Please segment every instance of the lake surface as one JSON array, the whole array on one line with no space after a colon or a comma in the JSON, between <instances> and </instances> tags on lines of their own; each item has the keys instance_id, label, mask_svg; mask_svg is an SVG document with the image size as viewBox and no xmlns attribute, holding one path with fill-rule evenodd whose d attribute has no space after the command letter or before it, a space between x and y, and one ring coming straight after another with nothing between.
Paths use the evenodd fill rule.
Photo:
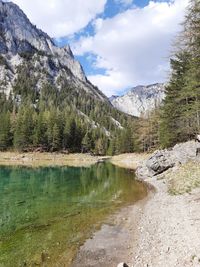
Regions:
<instances>
[{"instance_id":1,"label":"lake surface","mask_svg":"<svg viewBox=\"0 0 200 267\"><path fill-rule=\"evenodd\" d=\"M146 189L141 183L134 181L134 172L124 169L116 167L110 163L100 163L87 168L61 167L35 168L21 167L0 167L0 267L37 266L70 266L71 261L80 246L93 232L99 228L109 215L114 213L121 207L131 204L138 200L143 198L147 193Z\"/></svg>"}]
</instances>

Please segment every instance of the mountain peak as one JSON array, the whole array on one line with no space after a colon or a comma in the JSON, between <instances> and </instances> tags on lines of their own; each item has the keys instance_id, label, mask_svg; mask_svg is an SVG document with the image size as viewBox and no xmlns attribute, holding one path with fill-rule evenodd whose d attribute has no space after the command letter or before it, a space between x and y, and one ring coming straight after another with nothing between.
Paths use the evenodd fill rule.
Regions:
<instances>
[{"instance_id":1,"label":"mountain peak","mask_svg":"<svg viewBox=\"0 0 200 267\"><path fill-rule=\"evenodd\" d=\"M41 84L45 82L49 82L58 87L60 86L59 81L61 80L66 82L77 89L81 88L92 95L102 100L108 100L98 89L88 82L82 67L78 61L76 61L69 45L59 48L61 47L56 46L52 38L47 34L33 25L21 9L15 4L11 2L4 2L0 0L0 52L1 56L0 71L0 78L5 80L5 84L0 86L0 91L4 91L8 96L13 86L14 82L17 78L17 68L27 62L27 58L31 58L31 62L29 59L29 65L32 65L33 73L31 74L33 77L38 76L37 86L36 90L40 90Z\"/></svg>"},{"instance_id":2,"label":"mountain peak","mask_svg":"<svg viewBox=\"0 0 200 267\"><path fill-rule=\"evenodd\" d=\"M135 87L134 87L124 95L110 99L111 102L113 106L123 112L127 113L127 114L139 117L143 114L144 114L151 110L160 105L165 96L165 84L161 83L154 83L156 84L146 85L147 86L139 85Z\"/></svg>"}]
</instances>

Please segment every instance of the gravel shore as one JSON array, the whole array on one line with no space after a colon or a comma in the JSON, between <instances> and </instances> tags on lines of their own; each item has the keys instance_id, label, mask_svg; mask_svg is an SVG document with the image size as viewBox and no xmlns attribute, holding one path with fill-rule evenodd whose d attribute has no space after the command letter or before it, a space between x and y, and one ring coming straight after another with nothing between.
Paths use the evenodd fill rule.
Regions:
<instances>
[{"instance_id":1,"label":"gravel shore","mask_svg":"<svg viewBox=\"0 0 200 267\"><path fill-rule=\"evenodd\" d=\"M129 261L130 266L138 267L142 267L146 266L151 267L173 267L177 266L181 267L200 266L200 193L200 189L196 189L189 194L174 196L169 195L167 186L165 180L158 180L154 178L149 182L156 188L156 192L146 204L144 208L143 213L136 232L137 238L135 245L132 264Z\"/></svg>"},{"instance_id":2,"label":"gravel shore","mask_svg":"<svg viewBox=\"0 0 200 267\"><path fill-rule=\"evenodd\" d=\"M159 180L156 177L145 181L155 189L149 191L148 197L132 206L126 207L110 219L110 223L105 225L89 240L82 246L76 259L72 267L80 266L85 267L115 267L121 262L126 262L128 266L139 267L200 267L200 188L197 188L188 193L181 195L169 195L168 181L164 178ZM111 161L115 164L129 168L135 168L144 156L139 159L134 155L123 155ZM137 158L137 162L133 162L134 158ZM172 175L176 175L175 171Z\"/></svg>"}]
</instances>

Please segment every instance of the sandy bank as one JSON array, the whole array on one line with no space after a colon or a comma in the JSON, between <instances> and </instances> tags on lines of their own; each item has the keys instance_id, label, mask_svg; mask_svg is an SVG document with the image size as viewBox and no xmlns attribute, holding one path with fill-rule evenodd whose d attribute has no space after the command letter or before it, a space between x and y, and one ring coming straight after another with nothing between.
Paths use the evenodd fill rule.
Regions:
<instances>
[{"instance_id":1,"label":"sandy bank","mask_svg":"<svg viewBox=\"0 0 200 267\"><path fill-rule=\"evenodd\" d=\"M31 166L35 167L50 166L65 166L84 167L88 167L94 164L107 158L107 157L92 156L88 154L71 154L67 155L59 153L27 153L7 152L0 152L0 165L16 165Z\"/></svg>"},{"instance_id":2,"label":"sandy bank","mask_svg":"<svg viewBox=\"0 0 200 267\"><path fill-rule=\"evenodd\" d=\"M115 165L119 166L119 167L131 169L136 169L144 160L148 158L149 154L145 153L135 154L137 153L126 153L128 154L124 154L113 156L110 161Z\"/></svg>"}]
</instances>

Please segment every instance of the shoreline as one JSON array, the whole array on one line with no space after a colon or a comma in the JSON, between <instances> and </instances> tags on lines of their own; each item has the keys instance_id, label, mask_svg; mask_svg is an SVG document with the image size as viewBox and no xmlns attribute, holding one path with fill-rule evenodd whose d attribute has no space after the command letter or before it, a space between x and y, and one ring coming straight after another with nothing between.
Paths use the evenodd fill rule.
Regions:
<instances>
[{"instance_id":1,"label":"shoreline","mask_svg":"<svg viewBox=\"0 0 200 267\"><path fill-rule=\"evenodd\" d=\"M134 256L135 244L138 238L137 231L138 226L142 218L144 211L145 207L154 195L155 193L155 187L150 184L152 183L140 181L142 183L147 187L147 196L137 202L122 208L114 214L110 216L107 220L98 231L94 233L92 237L85 242L80 248L72 264L72 267L80 267L78 266L87 267L115 267L121 262L125 262L130 265ZM132 170L134 170L147 155L141 154L125 154L123 155L115 156L111 158L110 162L115 165L119 167L126 168Z\"/></svg>"},{"instance_id":2,"label":"shoreline","mask_svg":"<svg viewBox=\"0 0 200 267\"><path fill-rule=\"evenodd\" d=\"M100 162L104 161L110 158L111 157L103 156L93 156L89 154L83 154L79 153L73 154L51 153L47 153L31 152L27 153L11 152L0 152L0 166L17 166L38 167L46 167L55 166L60 167L64 166L75 167L89 167L94 164Z\"/></svg>"},{"instance_id":3,"label":"shoreline","mask_svg":"<svg viewBox=\"0 0 200 267\"><path fill-rule=\"evenodd\" d=\"M200 188L197 188L188 193L180 195L170 195L168 189L168 183L167 176L146 178L143 182L149 187L149 192L146 198L122 209L105 223L100 230L96 232L92 238L86 241L80 249L72 267L76 267L80 266L87 267L116 267L121 262L125 262L130 267L196 267L200 266L200 211L199 207L200 201ZM146 156L143 155L135 161L136 155L132 154L126 155L116 156L110 160L112 163L125 168L134 169Z\"/></svg>"},{"instance_id":4,"label":"shoreline","mask_svg":"<svg viewBox=\"0 0 200 267\"><path fill-rule=\"evenodd\" d=\"M152 192L148 192L148 195L144 199L140 200L133 204L122 208L114 214L110 216L97 232L95 232L91 238L85 241L85 243L80 247L78 252L75 258L72 263L71 267L80 267L78 266L87 267L116 267L121 262L126 262L127 264L131 264L134 252L134 246L136 239L135 231L140 221L146 204L151 198L153 194Z\"/></svg>"},{"instance_id":5,"label":"shoreline","mask_svg":"<svg viewBox=\"0 0 200 267\"><path fill-rule=\"evenodd\" d=\"M138 226L134 232L135 238L133 249L132 259L122 259L121 262L126 262L131 267L141 267L145 266L152 267L196 267L200 266L200 211L199 207L200 199L200 189L198 187L187 193L175 195L169 195L169 186L170 182L169 177L169 173L159 176L142 180L151 186L155 189L153 193L146 203L142 211L139 210L139 219ZM172 177L183 175L182 169L176 169L171 172Z\"/></svg>"}]
</instances>

